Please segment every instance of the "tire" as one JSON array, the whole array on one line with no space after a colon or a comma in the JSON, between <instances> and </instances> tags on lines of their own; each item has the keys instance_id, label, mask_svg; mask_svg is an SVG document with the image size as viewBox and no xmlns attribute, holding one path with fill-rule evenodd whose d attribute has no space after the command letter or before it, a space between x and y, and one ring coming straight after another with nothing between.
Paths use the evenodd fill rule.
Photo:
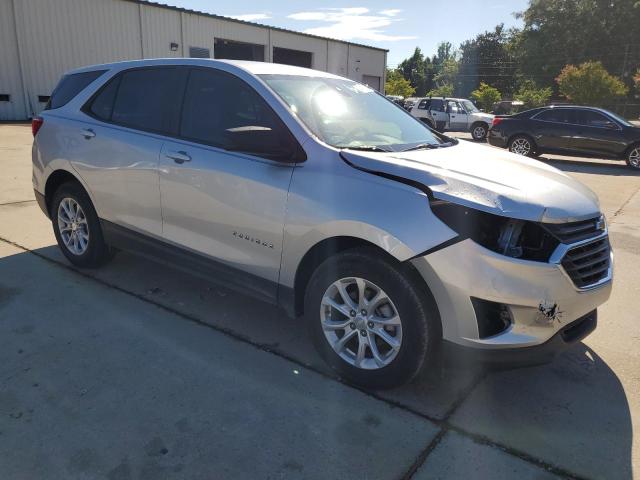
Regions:
<instances>
[{"instance_id":1,"label":"tire","mask_svg":"<svg viewBox=\"0 0 640 480\"><path fill-rule=\"evenodd\" d=\"M525 156L531 157L535 157L536 153L535 149L536 147L534 142L532 138L526 135L519 134L514 136L510 139L508 144L508 148L510 152Z\"/></svg>"},{"instance_id":2,"label":"tire","mask_svg":"<svg viewBox=\"0 0 640 480\"><path fill-rule=\"evenodd\" d=\"M432 129L435 130L435 125L430 120L425 118L421 118L420 120L427 126Z\"/></svg>"},{"instance_id":3,"label":"tire","mask_svg":"<svg viewBox=\"0 0 640 480\"><path fill-rule=\"evenodd\" d=\"M382 258L377 250L360 248L336 254L321 264L312 275L305 293L304 311L308 331L320 355L340 377L358 386L370 389L385 389L399 386L411 381L426 364L436 364L442 334L437 307L429 292L413 280L413 274L401 265ZM359 280L365 287L365 298L372 300L380 292L388 298L379 303L377 308L370 304L372 315L361 315L365 302L354 302ZM354 304L358 304L355 318L336 286L339 282ZM344 326L339 329L326 329L323 323L328 320ZM356 360L362 342L368 345L363 348L364 354L361 361ZM327 298L332 298L341 310L328 306ZM349 338L342 349L337 346L348 334ZM392 340L398 346L394 348L382 336ZM376 360L371 344L379 354Z\"/></svg>"},{"instance_id":4,"label":"tire","mask_svg":"<svg viewBox=\"0 0 640 480\"><path fill-rule=\"evenodd\" d=\"M114 252L105 243L99 220L89 196L77 182L68 182L61 185L54 193L50 211L54 233L60 249L65 256L73 265L83 268L96 268L108 262L113 256ZM60 229L64 226L68 227L64 231ZM75 231L75 241L73 240Z\"/></svg>"},{"instance_id":5,"label":"tire","mask_svg":"<svg viewBox=\"0 0 640 480\"><path fill-rule=\"evenodd\" d=\"M640 144L635 144L630 147L627 152L626 157L626 162L628 166L636 170L640 170Z\"/></svg>"},{"instance_id":6,"label":"tire","mask_svg":"<svg viewBox=\"0 0 640 480\"><path fill-rule=\"evenodd\" d=\"M488 132L488 125L482 122L475 122L471 127L470 131L472 138L476 141L483 141L486 139Z\"/></svg>"}]
</instances>

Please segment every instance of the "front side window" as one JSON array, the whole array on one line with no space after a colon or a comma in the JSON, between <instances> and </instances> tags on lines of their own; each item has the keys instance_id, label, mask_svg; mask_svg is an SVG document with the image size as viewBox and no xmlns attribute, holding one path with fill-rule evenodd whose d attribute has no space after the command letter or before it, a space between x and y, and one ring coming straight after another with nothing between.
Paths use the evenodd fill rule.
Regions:
<instances>
[{"instance_id":1,"label":"front side window","mask_svg":"<svg viewBox=\"0 0 640 480\"><path fill-rule=\"evenodd\" d=\"M184 138L218 147L226 150L243 152L271 159L284 159L291 156L295 146L295 140L277 116L255 90L239 79L231 75L210 69L193 69L190 74L185 95L179 135Z\"/></svg>"},{"instance_id":2,"label":"front side window","mask_svg":"<svg viewBox=\"0 0 640 480\"><path fill-rule=\"evenodd\" d=\"M602 114L594 111L588 110L578 110L577 115L577 124L593 127L599 127L603 128L614 124L611 120Z\"/></svg>"},{"instance_id":3,"label":"front side window","mask_svg":"<svg viewBox=\"0 0 640 480\"><path fill-rule=\"evenodd\" d=\"M180 103L188 70L181 68L148 68L126 71L121 77L111 116L111 121L124 126L143 130L169 134L176 134L178 127Z\"/></svg>"},{"instance_id":4,"label":"front side window","mask_svg":"<svg viewBox=\"0 0 640 480\"><path fill-rule=\"evenodd\" d=\"M447 142L436 135L419 121L370 88L347 79L290 75L261 75L268 85L280 96L290 109L314 134L327 144L337 148L354 148L399 151L420 144L440 145Z\"/></svg>"}]
</instances>

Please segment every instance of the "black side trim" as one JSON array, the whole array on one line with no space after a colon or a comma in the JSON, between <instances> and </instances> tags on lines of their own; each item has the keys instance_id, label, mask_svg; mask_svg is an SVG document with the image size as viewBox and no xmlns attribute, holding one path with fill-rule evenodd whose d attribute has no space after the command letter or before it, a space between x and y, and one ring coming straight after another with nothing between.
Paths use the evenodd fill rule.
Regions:
<instances>
[{"instance_id":1,"label":"black side trim","mask_svg":"<svg viewBox=\"0 0 640 480\"><path fill-rule=\"evenodd\" d=\"M35 199L37 203L43 212L47 217L48 218L50 218L50 214L47 210L46 201L45 196L36 190L34 188L34 193Z\"/></svg>"},{"instance_id":2,"label":"black side trim","mask_svg":"<svg viewBox=\"0 0 640 480\"><path fill-rule=\"evenodd\" d=\"M101 219L101 226L107 245L130 252L155 261L165 262L185 272L196 275L223 286L272 304L277 304L278 284L274 282L252 274L247 273L208 257L134 231L105 220Z\"/></svg>"},{"instance_id":3,"label":"black side trim","mask_svg":"<svg viewBox=\"0 0 640 480\"><path fill-rule=\"evenodd\" d=\"M443 249L460 242L469 237L457 235L448 240L425 251L414 256L409 259L410 260L425 256Z\"/></svg>"}]
</instances>

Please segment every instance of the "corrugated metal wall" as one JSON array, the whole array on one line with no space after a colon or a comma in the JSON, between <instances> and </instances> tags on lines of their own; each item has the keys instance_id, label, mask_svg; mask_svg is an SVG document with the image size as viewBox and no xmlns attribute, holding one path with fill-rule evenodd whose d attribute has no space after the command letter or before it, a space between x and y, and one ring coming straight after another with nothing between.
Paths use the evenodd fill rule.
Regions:
<instances>
[{"instance_id":1,"label":"corrugated metal wall","mask_svg":"<svg viewBox=\"0 0 640 480\"><path fill-rule=\"evenodd\" d=\"M386 64L386 55L384 51L252 25L150 5L144 5L129 1L116 0L0 0L0 94L10 94L10 102L0 102L0 120L14 120L25 119L40 111L44 106L38 96L49 96L63 72L85 65L132 59L188 56L189 47L207 47L214 57L214 39L219 38L265 45L265 61L271 61L273 47L281 47L312 52L313 68L327 71L361 81L363 75L380 76L382 85ZM170 50L170 43L178 43L177 51Z\"/></svg>"}]
</instances>

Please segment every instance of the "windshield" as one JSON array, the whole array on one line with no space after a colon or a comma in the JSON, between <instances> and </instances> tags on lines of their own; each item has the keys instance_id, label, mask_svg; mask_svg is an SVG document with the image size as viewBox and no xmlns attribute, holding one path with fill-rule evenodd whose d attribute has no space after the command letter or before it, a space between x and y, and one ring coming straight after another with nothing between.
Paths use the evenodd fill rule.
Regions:
<instances>
[{"instance_id":1,"label":"windshield","mask_svg":"<svg viewBox=\"0 0 640 480\"><path fill-rule=\"evenodd\" d=\"M400 151L419 145L443 146L446 142L405 111L375 91L361 84L345 79L283 75L261 75L267 84L287 103L292 112L306 124L308 128L324 142L337 148L357 148L377 150Z\"/></svg>"},{"instance_id":2,"label":"windshield","mask_svg":"<svg viewBox=\"0 0 640 480\"><path fill-rule=\"evenodd\" d=\"M634 125L629 122L623 118L612 112L607 110L606 114L614 119L621 124L625 126L631 127Z\"/></svg>"},{"instance_id":3,"label":"windshield","mask_svg":"<svg viewBox=\"0 0 640 480\"><path fill-rule=\"evenodd\" d=\"M463 100L462 103L467 113L476 113L480 111L478 109L471 101L467 100Z\"/></svg>"}]
</instances>

